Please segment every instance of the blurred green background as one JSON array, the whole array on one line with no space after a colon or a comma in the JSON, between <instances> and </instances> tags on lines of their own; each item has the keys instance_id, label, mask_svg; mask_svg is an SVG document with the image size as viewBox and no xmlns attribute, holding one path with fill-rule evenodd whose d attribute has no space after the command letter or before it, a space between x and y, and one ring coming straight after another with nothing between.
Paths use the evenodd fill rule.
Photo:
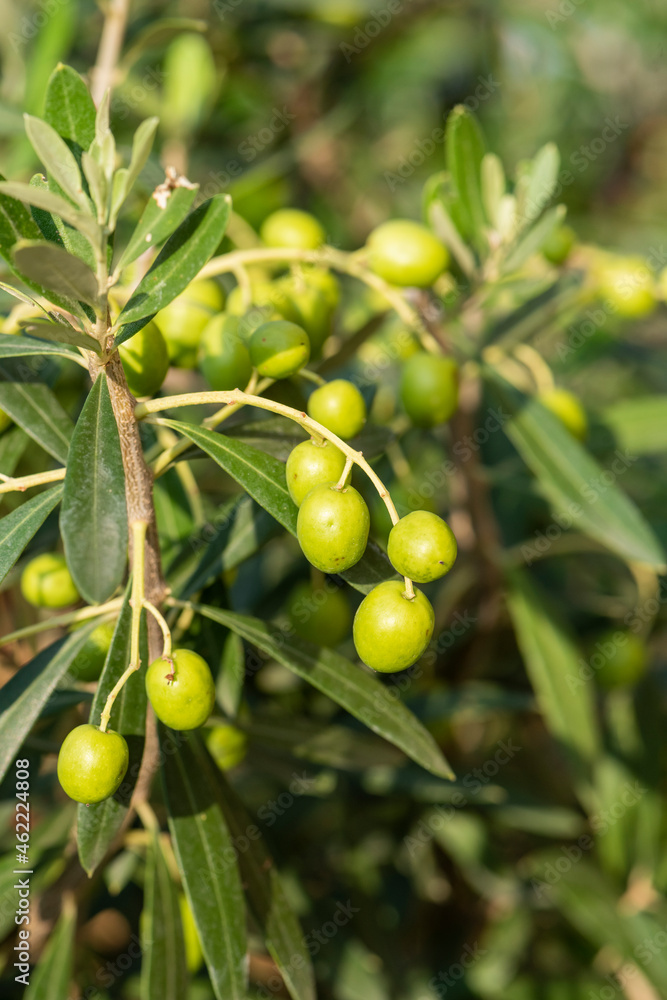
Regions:
<instances>
[{"instance_id":1,"label":"blurred green background","mask_svg":"<svg viewBox=\"0 0 667 1000\"><path fill-rule=\"evenodd\" d=\"M600 696L609 748L598 773L599 805L584 813L573 791L573 775L540 717L511 628L471 569L438 591L438 618L450 621L431 657L390 683L441 741L459 777L453 786L429 777L415 766L397 767L393 752L370 738L363 759L347 760L345 729L334 744L319 750L314 737L334 715L333 705L270 664L251 679L254 717L249 755L232 776L288 880L314 959L322 998L334 1000L435 1000L439 997L522 1000L658 1000L658 988L645 977L649 966L667 981L666 829L663 813L665 664L667 645L663 602L651 638L651 670L645 682ZM281 205L303 206L322 220L332 244L355 249L388 216L420 217L423 181L443 166L443 122L457 102L475 111L509 174L548 140L562 152L560 199L581 240L667 262L667 4L651 0L496 0L446 3L423 0L190 1L167 3L134 2L112 105L112 124L123 142L148 115L160 115L160 149L143 175L146 196L162 178L160 160L175 164L208 195L229 190L237 213L254 228ZM93 2L1 2L0 161L5 176L30 175L36 165L23 134L22 110L39 114L47 78L60 60L86 74L94 63L103 16ZM664 393L667 379L664 309L615 338L599 335L561 369L592 408L613 404L620 393ZM98 990L83 997L137 998L137 963L105 985L95 972L127 951L141 911L136 858L130 847L92 888L81 981ZM628 569L608 555L554 558L538 570L585 649L601 629L622 623L638 602ZM550 522L521 471L494 496L504 537L513 545ZM622 482L664 538L667 524L664 453L639 456ZM239 608L261 575L259 597L273 614L285 556L278 544L242 570L236 585ZM447 457L447 440L438 435L416 437L408 457L420 483ZM482 454L490 475L513 459L494 438ZM259 955L250 966L258 997L276 996ZM284 720L305 712L312 727L287 738ZM213 996L202 972L189 995L194 1000ZM446 491L432 502L441 513L450 508ZM238 242L252 236L237 222Z\"/></svg>"}]
</instances>

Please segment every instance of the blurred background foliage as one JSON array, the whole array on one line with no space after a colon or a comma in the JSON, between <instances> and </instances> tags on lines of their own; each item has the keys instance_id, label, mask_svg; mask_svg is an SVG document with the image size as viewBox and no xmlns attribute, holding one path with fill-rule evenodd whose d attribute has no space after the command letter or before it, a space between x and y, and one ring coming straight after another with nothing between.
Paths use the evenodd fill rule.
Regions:
<instances>
[{"instance_id":1,"label":"blurred background foliage","mask_svg":"<svg viewBox=\"0 0 667 1000\"><path fill-rule=\"evenodd\" d=\"M256 816L284 874L311 948L322 998L334 1000L434 1000L438 997L521 1000L656 999L667 995L667 926L664 795L665 613L646 580L600 550L556 554L531 570L547 591L563 630L534 632L535 592L515 591L510 608L524 655L558 656L563 641L587 664L602 630L629 626L649 642L650 670L642 682L595 694L602 730L588 790L540 715L497 583L464 552L464 560L434 593L440 645L415 669L390 681L445 748L458 776L452 786L396 759L395 752L341 720L333 704L270 662L250 677L245 697L249 753L231 775L250 812ZM485 2L318 0L138 2L132 12L112 106L112 123L122 143L147 115L160 115L161 144L142 177L144 198L163 177L160 160L176 164L207 196L228 189L237 214L255 229L269 213L284 205L302 206L320 218L333 245L355 249L388 216L420 217L424 180L443 166L443 124L453 105L463 102L476 113L509 175L544 143L554 141L561 152L560 199L580 240L667 263L667 5L653 0L489 0ZM664 437L644 448L651 424L616 415L616 441L601 416L621 398L664 395L667 378L663 306L648 317L598 329L571 358L552 349L549 361L592 413L591 449L601 458L623 442L639 451L621 482L664 540L667 536ZM93 2L1 0L0 158L5 176L29 176L36 166L23 133L22 110L39 114L47 79L60 60L86 74L94 63L103 16ZM130 954L139 926L144 855L130 835L125 848L90 886L79 961L81 996L136 1000L139 960L110 966ZM516 546L550 525L549 510L503 435L491 435L479 450L504 542ZM229 582L236 609L281 615L285 585L304 578L304 566L293 543L273 540ZM460 504L436 472L449 457L450 438L442 431L410 433L403 444L412 471L400 484L401 457L382 466L405 510L411 494L444 515ZM54 800L48 774L35 812L44 818L34 839L51 883L57 876L74 806ZM259 952L250 964L257 997L287 995L270 987L270 972ZM213 996L192 941L192 1000ZM160 513L176 545L192 528L168 503ZM220 489L203 461L197 471L210 517ZM210 662L220 662L219 633L202 624ZM3 987L12 998L11 951L3 947ZM396 387L395 367L376 371L375 383ZM46 718L39 739L58 740L62 732ZM9 803L1 802L5 842L11 841ZM239 244L253 236L238 218L232 233ZM368 305L351 302L351 330ZM356 364L374 367L373 341ZM583 321L582 304L561 325ZM4 604L4 623L23 611ZM2 933L11 929L12 913L2 912ZM3 864L1 883L11 884L11 865ZM382 417L382 391L374 415Z\"/></svg>"}]
</instances>

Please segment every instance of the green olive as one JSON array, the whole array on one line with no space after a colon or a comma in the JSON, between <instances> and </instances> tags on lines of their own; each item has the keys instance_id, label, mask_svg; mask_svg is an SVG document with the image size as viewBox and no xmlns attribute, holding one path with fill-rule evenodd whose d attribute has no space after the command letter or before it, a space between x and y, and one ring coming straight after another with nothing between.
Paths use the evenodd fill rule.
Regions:
<instances>
[{"instance_id":1,"label":"green olive","mask_svg":"<svg viewBox=\"0 0 667 1000\"><path fill-rule=\"evenodd\" d=\"M275 379L287 378L295 374L308 362L310 354L310 343L306 331L301 327L286 320L265 322L255 330L250 339L249 350L252 363L260 375Z\"/></svg>"},{"instance_id":2,"label":"green olive","mask_svg":"<svg viewBox=\"0 0 667 1000\"><path fill-rule=\"evenodd\" d=\"M294 502L299 506L314 487L326 483L338 481L345 466L345 457L341 451L328 441L321 444L309 440L300 443L291 451L286 464L286 479L289 492Z\"/></svg>"},{"instance_id":3,"label":"green olive","mask_svg":"<svg viewBox=\"0 0 667 1000\"><path fill-rule=\"evenodd\" d=\"M657 302L655 282L651 272L643 259L637 256L619 257L604 255L596 270L600 297L606 301L616 314L623 318L632 319L639 319L650 315L656 307Z\"/></svg>"},{"instance_id":4,"label":"green olive","mask_svg":"<svg viewBox=\"0 0 667 1000\"><path fill-rule=\"evenodd\" d=\"M248 737L244 732L231 724L221 724L213 727L206 736L206 745L217 766L224 771L229 770L241 763L247 754Z\"/></svg>"},{"instance_id":5,"label":"green olive","mask_svg":"<svg viewBox=\"0 0 667 1000\"><path fill-rule=\"evenodd\" d=\"M436 426L449 420L458 407L458 367L453 358L422 352L410 357L403 367L400 388L400 395L403 406L412 423L416 426L427 428Z\"/></svg>"},{"instance_id":6,"label":"green olive","mask_svg":"<svg viewBox=\"0 0 667 1000\"><path fill-rule=\"evenodd\" d=\"M306 250L319 248L325 241L325 231L317 220L311 214L297 209L288 208L278 210L270 215L261 226L260 233L262 240L270 247L286 247Z\"/></svg>"},{"instance_id":7,"label":"green olive","mask_svg":"<svg viewBox=\"0 0 667 1000\"><path fill-rule=\"evenodd\" d=\"M366 421L366 407L364 399L358 388L350 381L343 379L336 379L316 389L311 395L308 401L308 414L315 420L344 440L351 438L360 433Z\"/></svg>"},{"instance_id":8,"label":"green olive","mask_svg":"<svg viewBox=\"0 0 667 1000\"><path fill-rule=\"evenodd\" d=\"M576 234L572 228L566 225L560 225L551 234L542 248L542 253L547 260L552 263L558 265L564 262L569 256L576 241Z\"/></svg>"},{"instance_id":9,"label":"green olive","mask_svg":"<svg viewBox=\"0 0 667 1000\"><path fill-rule=\"evenodd\" d=\"M79 803L97 803L113 795L119 787L126 773L129 760L128 746L123 736L111 730L104 732L89 723L74 728L64 740L59 753L57 767L58 780L68 796Z\"/></svg>"},{"instance_id":10,"label":"green olive","mask_svg":"<svg viewBox=\"0 0 667 1000\"><path fill-rule=\"evenodd\" d=\"M417 590L414 599L410 600L405 595L405 587L403 581L385 581L374 588L362 601L355 616L353 628L354 643L359 657L366 665L379 672L393 673L405 669L415 663L426 649L432 636L434 625L434 612L430 603L421 591Z\"/></svg>"},{"instance_id":11,"label":"green olive","mask_svg":"<svg viewBox=\"0 0 667 1000\"><path fill-rule=\"evenodd\" d=\"M204 329L214 314L221 311L224 305L224 295L219 285L210 279L200 279L192 282L186 289L155 316L154 321L165 338L171 362L181 368L196 368L198 346Z\"/></svg>"},{"instance_id":12,"label":"green olive","mask_svg":"<svg viewBox=\"0 0 667 1000\"><path fill-rule=\"evenodd\" d=\"M215 702L215 685L208 665L203 658L191 650L182 649L174 651L169 659L161 657L150 664L146 674L146 691L158 719L172 729L187 730L198 728L208 719Z\"/></svg>"},{"instance_id":13,"label":"green olive","mask_svg":"<svg viewBox=\"0 0 667 1000\"><path fill-rule=\"evenodd\" d=\"M84 645L71 664L68 671L68 676L78 681L87 682L98 680L104 666L108 652L110 648L114 632L114 623L104 623L99 625L94 629Z\"/></svg>"},{"instance_id":14,"label":"green olive","mask_svg":"<svg viewBox=\"0 0 667 1000\"><path fill-rule=\"evenodd\" d=\"M456 540L451 529L445 521L435 514L427 511L414 511L401 518L390 532L388 546L388 557L398 573L416 582L427 583L437 579L449 572L455 561L457 554Z\"/></svg>"},{"instance_id":15,"label":"green olive","mask_svg":"<svg viewBox=\"0 0 667 1000\"><path fill-rule=\"evenodd\" d=\"M424 225L408 220L391 220L374 229L368 239L369 262L372 270L386 281L395 285L425 287L431 286L448 265L450 258L445 247Z\"/></svg>"},{"instance_id":16,"label":"green olive","mask_svg":"<svg viewBox=\"0 0 667 1000\"><path fill-rule=\"evenodd\" d=\"M291 623L299 636L318 645L331 648L338 646L349 633L352 622L352 615L349 603L342 589L327 581L317 588L305 580L296 585L290 593L287 600L287 609Z\"/></svg>"},{"instance_id":17,"label":"green olive","mask_svg":"<svg viewBox=\"0 0 667 1000\"><path fill-rule=\"evenodd\" d=\"M64 556L56 553L48 553L36 557L29 562L24 569L21 578L21 590L26 600L35 607L60 608L76 603L80 597L70 573Z\"/></svg>"},{"instance_id":18,"label":"green olive","mask_svg":"<svg viewBox=\"0 0 667 1000\"><path fill-rule=\"evenodd\" d=\"M584 410L577 396L563 388L555 387L538 393L538 400L559 419L573 437L581 441L586 438L588 431L588 421Z\"/></svg>"},{"instance_id":19,"label":"green olive","mask_svg":"<svg viewBox=\"0 0 667 1000\"><path fill-rule=\"evenodd\" d=\"M153 396L161 387L169 368L169 356L165 340L157 325L150 321L146 326L121 346L119 352L130 391L137 398Z\"/></svg>"},{"instance_id":20,"label":"green olive","mask_svg":"<svg viewBox=\"0 0 667 1000\"><path fill-rule=\"evenodd\" d=\"M244 389L248 383L252 372L252 366L248 349L239 333L239 318L220 313L209 321L203 332L199 348L199 367L211 388L216 391L224 391L236 388Z\"/></svg>"},{"instance_id":21,"label":"green olive","mask_svg":"<svg viewBox=\"0 0 667 1000\"><path fill-rule=\"evenodd\" d=\"M334 483L319 485L310 491L300 506L297 522L297 538L306 557L312 565L326 573L340 573L356 564L364 553L369 535L370 518L367 506L360 494L350 485L339 491Z\"/></svg>"}]
</instances>

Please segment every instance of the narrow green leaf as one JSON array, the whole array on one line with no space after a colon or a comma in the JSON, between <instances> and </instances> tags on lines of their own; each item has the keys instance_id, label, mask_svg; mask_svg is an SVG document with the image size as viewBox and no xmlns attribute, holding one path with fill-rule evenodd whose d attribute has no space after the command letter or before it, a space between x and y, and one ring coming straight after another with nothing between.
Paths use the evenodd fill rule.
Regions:
<instances>
[{"instance_id":1,"label":"narrow green leaf","mask_svg":"<svg viewBox=\"0 0 667 1000\"><path fill-rule=\"evenodd\" d=\"M85 363L78 352L60 343L51 343L43 339L34 339L40 337L45 337L51 330L56 331L58 337L78 333L71 328L49 323L32 321L24 328L29 335L16 335L4 334L0 340L0 358L14 358L26 356L59 356L67 358L85 366Z\"/></svg>"},{"instance_id":2,"label":"narrow green leaf","mask_svg":"<svg viewBox=\"0 0 667 1000\"><path fill-rule=\"evenodd\" d=\"M111 194L109 212L109 225L111 229L115 228L118 213L126 196L128 172L127 168L122 167L114 172L111 187Z\"/></svg>"},{"instance_id":3,"label":"narrow green leaf","mask_svg":"<svg viewBox=\"0 0 667 1000\"><path fill-rule=\"evenodd\" d=\"M438 238L447 246L465 274L470 277L475 273L476 267L475 257L464 241L455 222L455 205L453 197L447 193L447 188L450 182L449 176L443 173L437 190L429 200L426 209L426 216Z\"/></svg>"},{"instance_id":4,"label":"narrow green leaf","mask_svg":"<svg viewBox=\"0 0 667 1000\"><path fill-rule=\"evenodd\" d=\"M98 300L98 289L96 276L85 263L62 248L50 243L33 241L21 241L13 249L13 259L17 269L45 288L64 294L68 297L95 305Z\"/></svg>"},{"instance_id":5,"label":"narrow green leaf","mask_svg":"<svg viewBox=\"0 0 667 1000\"><path fill-rule=\"evenodd\" d=\"M216 682L216 698L226 715L232 718L236 717L242 696L245 677L245 652L242 639L235 632L229 632L224 644L219 673Z\"/></svg>"},{"instance_id":6,"label":"narrow green leaf","mask_svg":"<svg viewBox=\"0 0 667 1000\"><path fill-rule=\"evenodd\" d=\"M31 972L29 984L24 994L24 1000L68 1000L71 996L70 987L74 966L74 952L77 911L71 897L66 899L62 912L36 966Z\"/></svg>"},{"instance_id":7,"label":"narrow green leaf","mask_svg":"<svg viewBox=\"0 0 667 1000\"><path fill-rule=\"evenodd\" d=\"M0 193L34 206L59 217L82 233L95 245L99 240L100 234L98 224L92 216L79 211L64 198L49 190L21 182L14 182L2 181L0 185Z\"/></svg>"},{"instance_id":8,"label":"narrow green leaf","mask_svg":"<svg viewBox=\"0 0 667 1000\"><path fill-rule=\"evenodd\" d=\"M95 137L95 121L96 111L92 98L84 81L72 68L61 63L54 70L49 81L46 94L44 120L53 127L61 137L74 143L82 150L87 150Z\"/></svg>"},{"instance_id":9,"label":"narrow green leaf","mask_svg":"<svg viewBox=\"0 0 667 1000\"><path fill-rule=\"evenodd\" d=\"M0 582L2 581L51 512L61 500L63 487L58 485L28 500L0 520Z\"/></svg>"},{"instance_id":10,"label":"narrow green leaf","mask_svg":"<svg viewBox=\"0 0 667 1000\"><path fill-rule=\"evenodd\" d=\"M643 396L636 398L619 401L606 408L601 415L603 421L612 431L617 443L620 447L638 455L667 453L667 396Z\"/></svg>"},{"instance_id":11,"label":"narrow green leaf","mask_svg":"<svg viewBox=\"0 0 667 1000\"><path fill-rule=\"evenodd\" d=\"M158 117L151 117L140 124L134 135L130 163L124 176L122 186L117 195L114 195L111 216L111 224L114 226L118 210L132 189L150 155L159 121Z\"/></svg>"},{"instance_id":12,"label":"narrow green leaf","mask_svg":"<svg viewBox=\"0 0 667 1000\"><path fill-rule=\"evenodd\" d=\"M0 381L0 407L41 446L62 464L66 464L69 445L74 428L70 417L62 407L52 390L47 386L37 382L12 381L15 376L6 372L0 366L0 379L9 377L9 381Z\"/></svg>"},{"instance_id":13,"label":"narrow green leaf","mask_svg":"<svg viewBox=\"0 0 667 1000\"><path fill-rule=\"evenodd\" d=\"M284 464L270 456L240 441L195 425L171 420L164 420L168 425L191 440L208 455L242 486L250 496L292 534L296 536L296 522L298 511L287 490ZM364 557L351 569L341 574L344 579L362 593L366 593L379 582L394 577L395 573L386 556L374 544L369 544Z\"/></svg>"},{"instance_id":14,"label":"narrow green leaf","mask_svg":"<svg viewBox=\"0 0 667 1000\"><path fill-rule=\"evenodd\" d=\"M501 202L506 192L506 179L502 162L496 154L488 153L482 158L481 169L481 194L487 218L491 227L498 228Z\"/></svg>"},{"instance_id":15,"label":"narrow green leaf","mask_svg":"<svg viewBox=\"0 0 667 1000\"><path fill-rule=\"evenodd\" d=\"M89 603L101 603L108 599L122 582L127 560L128 529L125 496L125 479L118 431L105 374L100 373L85 403L75 429L70 448L60 519L60 525L68 566L79 591Z\"/></svg>"},{"instance_id":16,"label":"narrow green leaf","mask_svg":"<svg viewBox=\"0 0 667 1000\"><path fill-rule=\"evenodd\" d=\"M89 266L92 270L96 270L95 246L99 245L100 231L96 218L82 214L77 228L67 219L53 212L48 212L38 207L32 207L32 213L44 236L47 241L63 248ZM40 173L31 178L29 187L47 194L51 193L63 201L61 189L51 177L47 179ZM49 297L54 297L52 292Z\"/></svg>"},{"instance_id":17,"label":"narrow green leaf","mask_svg":"<svg viewBox=\"0 0 667 1000\"><path fill-rule=\"evenodd\" d=\"M215 251L223 237L231 209L231 202L228 195L216 195L193 211L169 239L121 313L118 322L122 324L115 342L119 345L136 331L132 325L152 316L174 299L193 280Z\"/></svg>"},{"instance_id":18,"label":"narrow green leaf","mask_svg":"<svg viewBox=\"0 0 667 1000\"><path fill-rule=\"evenodd\" d=\"M129 764L125 779L114 796L96 804L79 805L77 823L77 846L81 864L90 876L106 856L125 820L140 769L144 748L145 724L147 705L144 670L133 674L122 688L112 708L110 727L125 736L129 751ZM103 671L100 677L90 711L90 722L98 723L108 695L130 662L132 609L129 604L129 590L119 616ZM145 617L142 617L140 654L143 666L149 661Z\"/></svg>"},{"instance_id":19,"label":"narrow green leaf","mask_svg":"<svg viewBox=\"0 0 667 1000\"><path fill-rule=\"evenodd\" d=\"M152 831L151 840L147 858L145 884L145 899L141 923L142 958L140 1000L183 1000L188 994L188 978L183 930L180 912L178 890L173 881L162 850L157 831Z\"/></svg>"},{"instance_id":20,"label":"narrow green leaf","mask_svg":"<svg viewBox=\"0 0 667 1000\"><path fill-rule=\"evenodd\" d=\"M485 245L482 236L485 220L481 189L481 166L485 151L483 137L475 116L462 105L457 105L447 118L445 140L446 166L459 199L456 213L453 217L462 235L479 247Z\"/></svg>"},{"instance_id":21,"label":"narrow green leaf","mask_svg":"<svg viewBox=\"0 0 667 1000\"><path fill-rule=\"evenodd\" d=\"M453 778L452 771L433 738L406 706L392 697L390 692L372 675L352 664L350 660L332 650L318 647L297 637L287 636L278 628L255 618L208 606L192 605L197 612L230 629L266 653L323 692L379 735L396 745L408 756L433 774L445 778Z\"/></svg>"},{"instance_id":22,"label":"narrow green leaf","mask_svg":"<svg viewBox=\"0 0 667 1000\"><path fill-rule=\"evenodd\" d=\"M82 155L82 168L89 186L90 193L97 211L97 220L101 225L106 221L108 205L108 184L104 171L95 156L86 151Z\"/></svg>"},{"instance_id":23,"label":"narrow green leaf","mask_svg":"<svg viewBox=\"0 0 667 1000\"><path fill-rule=\"evenodd\" d=\"M527 233L510 253L503 264L503 273L509 273L518 269L532 256L542 248L556 227L561 224L566 214L566 208L562 205L558 205L547 211L533 227L529 229Z\"/></svg>"},{"instance_id":24,"label":"narrow green leaf","mask_svg":"<svg viewBox=\"0 0 667 1000\"><path fill-rule=\"evenodd\" d=\"M492 369L488 368L483 372L512 416L502 427L538 480L541 488L564 524L589 535L626 560L633 560L661 569L665 564L665 554L658 539L635 505L616 484L633 464L637 457L631 453L617 450L611 459L609 469L603 471L595 461L564 427L558 418L540 404L536 398L527 399Z\"/></svg>"},{"instance_id":25,"label":"narrow green leaf","mask_svg":"<svg viewBox=\"0 0 667 1000\"><path fill-rule=\"evenodd\" d=\"M198 191L198 184L191 187L179 187L171 191L164 207L151 195L133 233L119 261L118 270L120 271L135 260L148 249L159 247L184 220L190 210Z\"/></svg>"},{"instance_id":26,"label":"narrow green leaf","mask_svg":"<svg viewBox=\"0 0 667 1000\"><path fill-rule=\"evenodd\" d=\"M591 763L601 751L601 742L594 705L592 682L581 676L580 655L564 628L556 619L548 605L538 591L536 582L521 572L514 572L509 579L508 605L526 667L546 724L554 736L571 754L575 760Z\"/></svg>"},{"instance_id":27,"label":"narrow green leaf","mask_svg":"<svg viewBox=\"0 0 667 1000\"><path fill-rule=\"evenodd\" d=\"M41 119L25 114L25 126L28 137L39 158L46 168L49 175L59 186L66 195L85 213L89 212L89 205L83 188L81 175L75 157L65 142L51 125Z\"/></svg>"},{"instance_id":28,"label":"narrow green leaf","mask_svg":"<svg viewBox=\"0 0 667 1000\"><path fill-rule=\"evenodd\" d=\"M539 217L550 202L557 184L560 159L558 149L554 143L549 143L540 149L534 158L526 180L525 188L521 192L522 196L517 207L519 217L524 225L529 224Z\"/></svg>"},{"instance_id":29,"label":"narrow green leaf","mask_svg":"<svg viewBox=\"0 0 667 1000\"><path fill-rule=\"evenodd\" d=\"M20 459L24 453L29 440L28 435L19 427L13 427L0 436L0 473L6 476L12 476Z\"/></svg>"},{"instance_id":30,"label":"narrow green leaf","mask_svg":"<svg viewBox=\"0 0 667 1000\"><path fill-rule=\"evenodd\" d=\"M56 323L30 320L23 327L27 334L37 338L41 338L42 353L58 354L77 361L87 367L79 352L73 351L57 350L55 344L65 344L82 347L86 350L101 353L99 342L92 337L71 327ZM30 340L30 337L16 337L17 340ZM0 343L0 357L3 356L2 347ZM13 355L9 354L6 356L19 356L17 351ZM54 341L54 345L43 341ZM29 349L24 354L32 353Z\"/></svg>"},{"instance_id":31,"label":"narrow green leaf","mask_svg":"<svg viewBox=\"0 0 667 1000\"><path fill-rule=\"evenodd\" d=\"M206 751L197 733L178 734L159 725L164 793L169 812L169 826L178 863L186 893L199 935L215 995L218 1000L245 1000L247 983L245 907L238 866L237 855L216 789L218 770Z\"/></svg>"},{"instance_id":32,"label":"narrow green leaf","mask_svg":"<svg viewBox=\"0 0 667 1000\"><path fill-rule=\"evenodd\" d=\"M95 625L94 621L82 627L65 639L60 640L43 650L27 664L20 669L0 690L0 781L5 775L9 767L16 758L17 753L56 685L66 673L71 663L85 644Z\"/></svg>"},{"instance_id":33,"label":"narrow green leaf","mask_svg":"<svg viewBox=\"0 0 667 1000\"><path fill-rule=\"evenodd\" d=\"M281 973L293 1000L316 1000L314 975L307 944L297 918L291 908L278 873L262 839L247 836L248 850L239 853L239 863L251 910L264 935L266 945ZM219 800L232 836L236 843L254 826L239 798L219 770L216 776L220 788Z\"/></svg>"}]
</instances>

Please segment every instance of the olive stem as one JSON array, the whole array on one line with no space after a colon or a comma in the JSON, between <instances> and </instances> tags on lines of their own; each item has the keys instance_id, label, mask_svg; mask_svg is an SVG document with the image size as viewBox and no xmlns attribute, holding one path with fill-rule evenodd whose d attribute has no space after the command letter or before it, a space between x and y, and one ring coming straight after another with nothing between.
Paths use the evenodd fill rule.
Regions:
<instances>
[{"instance_id":1,"label":"olive stem","mask_svg":"<svg viewBox=\"0 0 667 1000\"><path fill-rule=\"evenodd\" d=\"M424 346L431 351L440 353L440 345L425 327L418 314L406 300L401 292L368 269L356 255L325 245L316 250L306 250L295 248L275 248L263 247L233 251L210 260L199 273L198 277L203 279L234 271L239 267L253 264L286 263L296 262L310 263L332 268L360 280L383 296L405 323L417 332Z\"/></svg>"},{"instance_id":2,"label":"olive stem","mask_svg":"<svg viewBox=\"0 0 667 1000\"><path fill-rule=\"evenodd\" d=\"M138 421L151 414L178 407L202 404L226 403L255 406L291 419L300 425L312 436L320 437L330 441L350 460L364 471L375 487L386 506L394 526L400 519L395 506L387 488L361 452L357 451L326 427L309 417L306 413L280 403L234 389L227 391L191 393L150 400L137 404L135 415ZM414 589L410 580L406 578L406 596L410 599L414 599Z\"/></svg>"},{"instance_id":3,"label":"olive stem","mask_svg":"<svg viewBox=\"0 0 667 1000\"><path fill-rule=\"evenodd\" d=\"M40 473L25 476L19 478L3 477L4 480L0 486L0 494L2 494L16 491L23 492L32 487L60 481L65 478L66 468L61 468Z\"/></svg>"},{"instance_id":4,"label":"olive stem","mask_svg":"<svg viewBox=\"0 0 667 1000\"><path fill-rule=\"evenodd\" d=\"M143 606L156 620L162 632L164 642L162 656L168 659L171 655L171 648L172 646L171 635L168 624L157 608L148 600L144 599Z\"/></svg>"},{"instance_id":5,"label":"olive stem","mask_svg":"<svg viewBox=\"0 0 667 1000\"><path fill-rule=\"evenodd\" d=\"M136 520L131 524L132 538L132 552L133 556L132 565L132 589L130 603L132 611L130 663L109 694L101 715L100 726L100 732L106 732L114 702L129 677L141 667L140 651L140 636L141 614L145 604L145 551L148 522L141 520Z\"/></svg>"},{"instance_id":6,"label":"olive stem","mask_svg":"<svg viewBox=\"0 0 667 1000\"><path fill-rule=\"evenodd\" d=\"M345 465L340 477L335 487L336 490L341 491L345 488L350 472L354 463L353 458L347 455Z\"/></svg>"},{"instance_id":7,"label":"olive stem","mask_svg":"<svg viewBox=\"0 0 667 1000\"><path fill-rule=\"evenodd\" d=\"M322 386L327 384L327 380L317 373L304 368L297 373L306 380L311 382L318 386Z\"/></svg>"},{"instance_id":8,"label":"olive stem","mask_svg":"<svg viewBox=\"0 0 667 1000\"><path fill-rule=\"evenodd\" d=\"M105 616L119 610L122 605L122 598L117 598L102 605L83 608L72 612L50 618L7 634L0 639L0 646L27 638L45 631L83 621L92 618Z\"/></svg>"}]
</instances>

